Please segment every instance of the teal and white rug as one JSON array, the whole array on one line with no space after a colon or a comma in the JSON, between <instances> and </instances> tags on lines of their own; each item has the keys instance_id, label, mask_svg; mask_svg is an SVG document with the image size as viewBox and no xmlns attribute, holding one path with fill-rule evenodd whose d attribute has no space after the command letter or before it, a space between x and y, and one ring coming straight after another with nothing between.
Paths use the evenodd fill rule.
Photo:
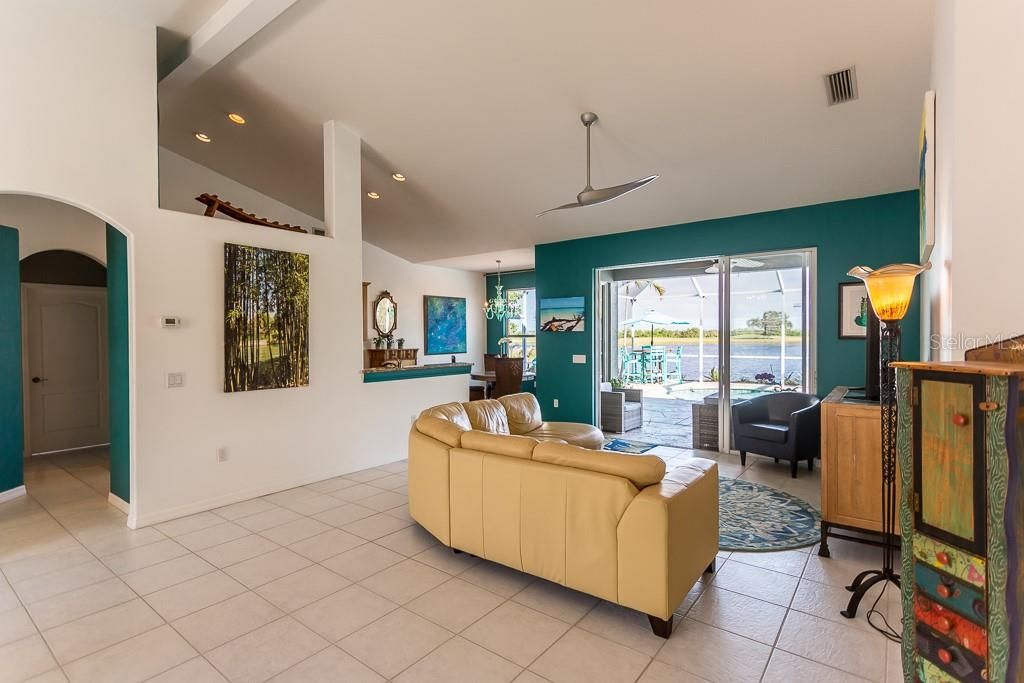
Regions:
<instances>
[{"instance_id":1,"label":"teal and white rug","mask_svg":"<svg viewBox=\"0 0 1024 683\"><path fill-rule=\"evenodd\" d=\"M611 451L629 454L642 454L656 447L657 444L618 438L605 438L603 448L603 450Z\"/></svg>"},{"instance_id":2,"label":"teal and white rug","mask_svg":"<svg viewBox=\"0 0 1024 683\"><path fill-rule=\"evenodd\" d=\"M810 504L790 494L759 483L721 477L720 482L720 549L728 551L779 551L810 546L820 540L819 524L821 515Z\"/></svg>"}]
</instances>

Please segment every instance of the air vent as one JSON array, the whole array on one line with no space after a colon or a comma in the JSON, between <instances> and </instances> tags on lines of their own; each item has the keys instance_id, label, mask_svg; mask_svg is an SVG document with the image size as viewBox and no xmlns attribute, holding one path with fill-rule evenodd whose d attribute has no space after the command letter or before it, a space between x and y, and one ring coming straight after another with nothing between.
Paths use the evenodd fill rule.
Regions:
<instances>
[{"instance_id":1,"label":"air vent","mask_svg":"<svg viewBox=\"0 0 1024 683\"><path fill-rule=\"evenodd\" d=\"M857 81L856 76L855 67L850 67L843 70L825 75L825 79L829 106L841 104L858 98Z\"/></svg>"}]
</instances>

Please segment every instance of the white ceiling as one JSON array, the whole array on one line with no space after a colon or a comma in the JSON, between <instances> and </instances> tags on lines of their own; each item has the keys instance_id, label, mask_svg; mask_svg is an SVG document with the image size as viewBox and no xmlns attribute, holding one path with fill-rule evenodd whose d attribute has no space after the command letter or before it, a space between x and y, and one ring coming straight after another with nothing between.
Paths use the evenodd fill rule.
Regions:
<instances>
[{"instance_id":1,"label":"white ceiling","mask_svg":"<svg viewBox=\"0 0 1024 683\"><path fill-rule=\"evenodd\" d=\"M161 99L161 139L163 145L312 215L322 216L322 120L341 119L364 139L364 189L381 192L381 200L364 199L364 238L407 259L492 271L495 251L519 255L505 266L520 268L536 243L761 211L915 188L917 139L923 93L929 82L932 0L836 2L778 0L774 2L667 0L492 3L475 0L352 2L337 0L302 0L184 91ZM660 180L611 204L535 217L538 211L573 200L584 183L584 132L577 116L588 109L602 117L594 129L594 186L608 186L656 172ZM861 99L828 108L822 74L856 64ZM241 111L251 123L241 129L224 120L224 111ZM195 129L209 130L215 141L205 146L190 138ZM410 177L403 185L389 179L394 169Z\"/></svg>"}]
</instances>

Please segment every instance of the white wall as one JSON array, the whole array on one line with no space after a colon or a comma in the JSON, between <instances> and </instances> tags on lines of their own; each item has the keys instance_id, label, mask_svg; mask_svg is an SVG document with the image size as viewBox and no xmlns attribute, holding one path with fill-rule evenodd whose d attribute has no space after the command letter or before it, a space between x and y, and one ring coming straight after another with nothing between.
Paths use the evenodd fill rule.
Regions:
<instances>
[{"instance_id":1,"label":"white wall","mask_svg":"<svg viewBox=\"0 0 1024 683\"><path fill-rule=\"evenodd\" d=\"M159 207L202 216L207 207L194 199L202 193L215 195L250 213L276 221L301 226L311 233L313 228L323 228L323 221L302 212L161 146L159 152ZM216 217L222 220L235 220L218 213Z\"/></svg>"},{"instance_id":2,"label":"white wall","mask_svg":"<svg viewBox=\"0 0 1024 683\"><path fill-rule=\"evenodd\" d=\"M486 345L485 324L473 324L474 319L480 320L485 287L485 277L479 273L411 263L378 247L363 242L363 279L370 283L368 294L370 308L381 291L388 290L398 304L399 317L395 337L404 337L406 348L420 348L420 363L448 362L450 355L424 357L423 295L463 297L467 299L467 353L456 354L458 362L467 361L482 365ZM377 334L373 331L371 311L369 325L371 338Z\"/></svg>"},{"instance_id":3,"label":"white wall","mask_svg":"<svg viewBox=\"0 0 1024 683\"><path fill-rule=\"evenodd\" d=\"M0 76L7 106L0 107L0 192L39 194L79 206L129 234L130 278L133 472L130 523L146 524L404 457L409 416L432 403L463 399L468 382L465 375L363 385L360 374L362 246L358 212L359 182L342 193L336 186L331 202L345 204L348 210L328 212L342 219L332 226L334 239L279 231L159 209L154 27L140 16L141 4L102 0L80 4L57 0L36 0L30 3L5 3L0 30ZM225 241L310 254L310 386L302 388L227 394L222 392L223 245ZM187 385L180 389L165 389L167 372L185 372ZM164 313L182 316L182 329L161 329L158 320ZM217 449L228 448L229 461L217 463ZM336 177L358 179L358 167ZM354 163L349 157L331 163Z\"/></svg>"},{"instance_id":4,"label":"white wall","mask_svg":"<svg viewBox=\"0 0 1024 683\"><path fill-rule=\"evenodd\" d=\"M17 228L19 232L19 259L41 251L58 249L74 251L87 255L102 263L106 262L106 229L103 221L84 211L62 203L39 197L20 195L0 195L0 225Z\"/></svg>"},{"instance_id":5,"label":"white wall","mask_svg":"<svg viewBox=\"0 0 1024 683\"><path fill-rule=\"evenodd\" d=\"M1024 136L1019 135L1020 117L1024 107L1024 91L1018 85L1024 81L1024 4L1017 0L986 0L982 2L937 1L932 81L936 93L937 175L937 241L933 264L936 272L925 285L930 330L943 336L942 359L961 359L965 350L995 339L1024 333L1024 296L1020 296L1024 237L1019 200L1024 183Z\"/></svg>"}]
</instances>

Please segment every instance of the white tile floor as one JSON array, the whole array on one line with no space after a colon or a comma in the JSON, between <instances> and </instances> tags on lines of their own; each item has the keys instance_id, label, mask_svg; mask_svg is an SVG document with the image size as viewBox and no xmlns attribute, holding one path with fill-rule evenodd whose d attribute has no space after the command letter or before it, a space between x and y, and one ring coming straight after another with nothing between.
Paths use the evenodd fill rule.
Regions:
<instances>
[{"instance_id":1,"label":"white tile floor","mask_svg":"<svg viewBox=\"0 0 1024 683\"><path fill-rule=\"evenodd\" d=\"M899 649L869 628L862 618L851 622L837 614L848 594L842 587L857 571L876 564L877 549L835 541L831 560L817 557L813 548L777 553L721 553L718 572L696 584L679 609L675 634L667 641L655 637L641 614L439 546L407 516L405 462L398 462L132 532L124 527L124 515L106 504L102 452L30 461L26 475L30 496L0 506L0 683L11 681L344 681L725 681L901 681ZM787 468L756 457L743 469L734 456L717 456L723 476L741 476L789 490L817 504L817 475L790 480ZM693 454L663 447L656 452L672 464ZM883 603L891 621L899 622L899 604L893 593Z\"/></svg>"}]
</instances>

